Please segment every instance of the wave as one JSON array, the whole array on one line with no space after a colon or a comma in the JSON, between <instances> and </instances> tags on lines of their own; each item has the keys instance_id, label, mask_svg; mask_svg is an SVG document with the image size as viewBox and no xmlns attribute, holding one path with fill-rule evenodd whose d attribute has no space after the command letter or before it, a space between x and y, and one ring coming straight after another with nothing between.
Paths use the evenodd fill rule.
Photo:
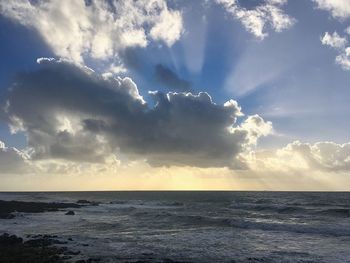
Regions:
<instances>
[{"instance_id":1,"label":"wave","mask_svg":"<svg viewBox=\"0 0 350 263\"><path fill-rule=\"evenodd\" d=\"M290 232L304 234L313 234L333 236L350 236L350 231L347 227L341 228L343 227L331 227L323 225L318 225L288 224L276 223L256 222L237 220L229 220L229 225L238 228L249 229L253 229L269 231L277 231Z\"/></svg>"},{"instance_id":2,"label":"wave","mask_svg":"<svg viewBox=\"0 0 350 263\"><path fill-rule=\"evenodd\" d=\"M262 205L254 203L245 203L241 204L232 204L229 208L235 209L252 211L271 212L281 214L292 214L317 215L335 217L350 217L350 208L342 206L331 207L330 205L322 207L320 206L313 207L315 206L306 206L304 207L296 205L286 205L266 204Z\"/></svg>"},{"instance_id":3,"label":"wave","mask_svg":"<svg viewBox=\"0 0 350 263\"><path fill-rule=\"evenodd\" d=\"M350 236L350 229L346 226L342 226L340 225L334 226L323 224L297 224L285 223L281 221L271 222L263 222L246 220L238 218L212 217L208 216L196 215L185 215L163 214L162 215L158 214L158 216L171 217L169 219L181 224L195 226L202 226L225 227L231 227L243 229L251 229L269 231L277 231L297 233L304 234L313 234L335 236Z\"/></svg>"},{"instance_id":4,"label":"wave","mask_svg":"<svg viewBox=\"0 0 350 263\"><path fill-rule=\"evenodd\" d=\"M332 209L327 209L318 211L318 214L331 216L342 217L350 217L350 209L342 208L330 208Z\"/></svg>"},{"instance_id":5,"label":"wave","mask_svg":"<svg viewBox=\"0 0 350 263\"><path fill-rule=\"evenodd\" d=\"M309 209L298 206L283 205L269 204L264 204L264 205L253 203L245 203L241 204L232 204L230 207L234 209L248 210L261 211L268 211L280 213L285 213L304 212L308 210Z\"/></svg>"}]
</instances>

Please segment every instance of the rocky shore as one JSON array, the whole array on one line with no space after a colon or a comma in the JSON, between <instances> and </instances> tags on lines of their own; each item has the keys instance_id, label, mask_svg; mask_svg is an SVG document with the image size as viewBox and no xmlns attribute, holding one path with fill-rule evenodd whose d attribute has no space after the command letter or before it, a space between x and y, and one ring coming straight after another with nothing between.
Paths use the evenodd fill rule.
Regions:
<instances>
[{"instance_id":1,"label":"rocky shore","mask_svg":"<svg viewBox=\"0 0 350 263\"><path fill-rule=\"evenodd\" d=\"M110 258L105 259L101 258L89 258L82 256L80 251L73 251L66 247L72 239L70 238L65 241L60 240L57 236L43 235L28 236L26 241L19 237L5 233L0 236L0 263L60 263L65 262L86 263L109 262L114 262L114 260ZM139 260L140 259L130 260L126 260L118 259L118 262L135 263L186 263L171 260L171 259L156 260L156 259L151 258Z\"/></svg>"},{"instance_id":2,"label":"rocky shore","mask_svg":"<svg viewBox=\"0 0 350 263\"><path fill-rule=\"evenodd\" d=\"M33 213L37 213L53 211L58 211L63 209L72 208L79 208L83 206L81 204L71 203L54 203L36 202L32 202L10 201L6 201L0 200L0 219L11 219L15 217L14 212Z\"/></svg>"},{"instance_id":3,"label":"rocky shore","mask_svg":"<svg viewBox=\"0 0 350 263\"><path fill-rule=\"evenodd\" d=\"M60 240L57 236L43 235L29 235L24 239L21 237L4 233L0 235L0 263L22 263L43 262L47 263L60 262L77 262L81 263L88 262L98 262L98 260L88 259L82 259L85 257L79 257L81 251L71 251L65 245L72 241L71 239L64 241ZM58 211L62 211L69 215L75 215L72 210L67 211L66 209L78 209L83 206L99 204L85 200L78 200L77 203L61 203L51 202L53 203L39 202L7 201L0 200L0 219L7 220L15 218L17 213L37 213Z\"/></svg>"},{"instance_id":4,"label":"rocky shore","mask_svg":"<svg viewBox=\"0 0 350 263\"><path fill-rule=\"evenodd\" d=\"M116 259L106 258L93 258L87 257L78 250L71 249L74 241L71 237L65 238L54 235L43 235L39 234L33 235L28 235L21 237L7 233L0 233L0 263L43 263L70 262L83 263L106 262L116 262L145 263L151 263L155 262L164 263L173 263L177 262L169 259L164 259L160 260L152 257L154 255L143 255L142 259L130 259L120 258ZM6 201L0 200L0 220L12 220L20 213L35 213L61 211L68 216L75 216L75 210L85 206L94 206L99 205L99 203L86 200L77 200L76 203L40 202ZM88 244L82 244L82 246L88 246Z\"/></svg>"},{"instance_id":5,"label":"rocky shore","mask_svg":"<svg viewBox=\"0 0 350 263\"><path fill-rule=\"evenodd\" d=\"M68 243L61 241L55 238L55 236L41 235L36 236L25 241L20 237L19 237L5 233L0 236L0 262L7 263L12 263L19 262L17 263L36 262L64 262L72 259L72 257L77 255L81 252L77 251L71 251L63 245Z\"/></svg>"}]
</instances>

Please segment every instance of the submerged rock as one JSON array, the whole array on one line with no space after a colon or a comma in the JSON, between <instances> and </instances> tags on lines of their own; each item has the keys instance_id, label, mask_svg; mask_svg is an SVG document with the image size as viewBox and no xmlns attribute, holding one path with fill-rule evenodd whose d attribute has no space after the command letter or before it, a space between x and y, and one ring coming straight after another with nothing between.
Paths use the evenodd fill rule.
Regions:
<instances>
[{"instance_id":1,"label":"submerged rock","mask_svg":"<svg viewBox=\"0 0 350 263\"><path fill-rule=\"evenodd\" d=\"M75 208L79 208L82 206L81 205L73 203L55 203L33 202L11 201L6 201L0 200L0 219L11 219L15 217L13 214L14 212L33 213L37 213L55 211L59 211L60 209Z\"/></svg>"},{"instance_id":2,"label":"submerged rock","mask_svg":"<svg viewBox=\"0 0 350 263\"><path fill-rule=\"evenodd\" d=\"M65 215L75 215L75 212L70 210L71 211L66 212Z\"/></svg>"}]
</instances>

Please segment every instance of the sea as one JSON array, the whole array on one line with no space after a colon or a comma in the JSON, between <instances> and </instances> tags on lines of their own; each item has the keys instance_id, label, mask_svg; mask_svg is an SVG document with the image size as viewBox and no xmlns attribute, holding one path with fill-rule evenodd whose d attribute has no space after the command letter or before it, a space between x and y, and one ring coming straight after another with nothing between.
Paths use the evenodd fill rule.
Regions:
<instances>
[{"instance_id":1,"label":"sea","mask_svg":"<svg viewBox=\"0 0 350 263\"><path fill-rule=\"evenodd\" d=\"M42 234L56 235L60 238L73 240L65 246L81 251L81 254L93 258L99 258L101 262L276 262L350 262L350 192L249 192L215 191L113 191L109 192L60 192L0 193L0 200L10 200L52 202L75 202L82 199L99 203L99 206L86 206L74 210L75 216L65 215L65 211L26 214L18 213L14 219L0 219L0 233L5 232L22 236Z\"/></svg>"}]
</instances>

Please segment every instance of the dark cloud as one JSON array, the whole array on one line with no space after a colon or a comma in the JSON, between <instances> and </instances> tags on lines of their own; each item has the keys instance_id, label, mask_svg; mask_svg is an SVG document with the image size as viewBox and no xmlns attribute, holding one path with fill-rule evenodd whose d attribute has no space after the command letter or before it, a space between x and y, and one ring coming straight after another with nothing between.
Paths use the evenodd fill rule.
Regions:
<instances>
[{"instance_id":1,"label":"dark cloud","mask_svg":"<svg viewBox=\"0 0 350 263\"><path fill-rule=\"evenodd\" d=\"M241 164L236 157L241 153L249 135L245 129L231 129L240 113L240 109L234 100L221 105L215 104L207 93L203 92L198 94L170 92L166 94L159 92L150 92L155 102L154 107L150 107L139 94L136 86L130 78L104 78L88 69L61 61L40 60L42 67L38 71L19 74L9 92L6 115L13 129L22 130L27 134L28 146L32 148L34 159L56 158L80 161L101 162L109 155L119 152L131 159L145 159L152 165L187 165L203 167L226 166L236 166Z\"/></svg>"},{"instance_id":2,"label":"dark cloud","mask_svg":"<svg viewBox=\"0 0 350 263\"><path fill-rule=\"evenodd\" d=\"M184 92L186 91L190 91L191 89L191 84L189 81L182 79L174 72L165 66L161 65L162 64L157 64L155 67L155 78L158 82L166 87L171 90Z\"/></svg>"}]
</instances>

